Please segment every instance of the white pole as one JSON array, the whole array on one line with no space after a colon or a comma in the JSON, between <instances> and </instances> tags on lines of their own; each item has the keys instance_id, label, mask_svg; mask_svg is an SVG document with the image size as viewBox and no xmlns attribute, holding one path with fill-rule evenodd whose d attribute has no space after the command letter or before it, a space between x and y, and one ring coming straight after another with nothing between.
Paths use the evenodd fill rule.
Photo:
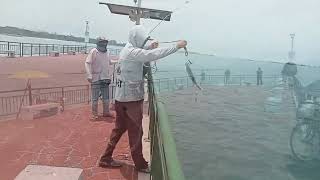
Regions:
<instances>
[{"instance_id":1,"label":"white pole","mask_svg":"<svg viewBox=\"0 0 320 180\"><path fill-rule=\"evenodd\" d=\"M294 50L294 35L292 38L292 45L291 48L293 52Z\"/></svg>"},{"instance_id":2,"label":"white pole","mask_svg":"<svg viewBox=\"0 0 320 180\"><path fill-rule=\"evenodd\" d=\"M86 53L88 49L87 50L87 45L89 42L90 37L89 36L89 21L86 21L86 25L85 38L85 53Z\"/></svg>"},{"instance_id":3,"label":"white pole","mask_svg":"<svg viewBox=\"0 0 320 180\"><path fill-rule=\"evenodd\" d=\"M140 25L140 19L142 15L142 12L140 11L141 5L141 1L143 0L138 0L138 4L137 5L138 9L137 12L137 16L136 25Z\"/></svg>"},{"instance_id":4,"label":"white pole","mask_svg":"<svg viewBox=\"0 0 320 180\"><path fill-rule=\"evenodd\" d=\"M295 55L294 46L294 42L295 34L293 33L294 34L290 34L291 40L291 51L289 53L289 58L290 62L294 60L295 60Z\"/></svg>"}]
</instances>

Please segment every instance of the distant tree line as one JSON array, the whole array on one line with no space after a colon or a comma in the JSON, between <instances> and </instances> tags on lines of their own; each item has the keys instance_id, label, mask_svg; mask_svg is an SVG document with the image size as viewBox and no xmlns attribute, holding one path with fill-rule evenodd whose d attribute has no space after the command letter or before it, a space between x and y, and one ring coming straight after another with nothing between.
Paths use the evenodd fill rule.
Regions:
<instances>
[{"instance_id":1,"label":"distant tree line","mask_svg":"<svg viewBox=\"0 0 320 180\"><path fill-rule=\"evenodd\" d=\"M1 27L0 25L0 34L14 35L30 37L43 38L49 39L53 39L67 41L84 42L84 38L82 37L78 37L70 35L62 35L54 33L50 33L41 31L33 31L25 29L14 27L7 26L5 27ZM125 43L120 43L115 40L110 40L109 43L109 45L121 46L125 46ZM96 43L96 39L90 38L89 43Z\"/></svg>"}]
</instances>

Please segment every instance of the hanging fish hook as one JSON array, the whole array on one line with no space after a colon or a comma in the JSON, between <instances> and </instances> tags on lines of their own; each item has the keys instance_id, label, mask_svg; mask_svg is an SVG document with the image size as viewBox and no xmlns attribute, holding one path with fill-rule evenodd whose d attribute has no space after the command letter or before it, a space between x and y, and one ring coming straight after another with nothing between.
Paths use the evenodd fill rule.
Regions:
<instances>
[{"instance_id":1,"label":"hanging fish hook","mask_svg":"<svg viewBox=\"0 0 320 180\"><path fill-rule=\"evenodd\" d=\"M189 64L193 64L192 63L188 58L189 53L186 47L184 47L185 53L185 55Z\"/></svg>"},{"instance_id":2,"label":"hanging fish hook","mask_svg":"<svg viewBox=\"0 0 320 180\"><path fill-rule=\"evenodd\" d=\"M185 56L189 56L187 55L189 54L187 48L185 46L184 48L185 52Z\"/></svg>"}]
</instances>

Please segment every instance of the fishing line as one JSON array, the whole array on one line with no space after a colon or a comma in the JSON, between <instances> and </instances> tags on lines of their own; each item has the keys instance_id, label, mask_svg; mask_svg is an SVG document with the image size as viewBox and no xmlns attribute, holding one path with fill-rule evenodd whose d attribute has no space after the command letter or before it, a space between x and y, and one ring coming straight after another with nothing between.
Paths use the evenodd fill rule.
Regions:
<instances>
[{"instance_id":1,"label":"fishing line","mask_svg":"<svg viewBox=\"0 0 320 180\"><path fill-rule=\"evenodd\" d=\"M190 66L192 63L189 59L188 57L189 53L186 47L184 47L186 60L187 62L185 64L187 73L189 77L195 86L200 90L202 90L202 89L197 82L196 79L193 74ZM151 29L151 30L148 34L150 37L150 34L156 30L165 19L173 13L177 12L177 11L182 9L183 8L187 6L184 6L188 4L191 2L187 0L187 1L183 2L185 3L180 7L178 7L172 11L172 13L167 14L155 27ZM164 44L165 44L177 42L180 40L176 40L174 41L170 41L158 42ZM155 61L153 69L155 69L155 73L158 69Z\"/></svg>"},{"instance_id":2,"label":"fishing line","mask_svg":"<svg viewBox=\"0 0 320 180\"><path fill-rule=\"evenodd\" d=\"M165 44L178 42L180 40L176 40L174 41L169 41L157 42L160 44Z\"/></svg>"},{"instance_id":3,"label":"fishing line","mask_svg":"<svg viewBox=\"0 0 320 180\"><path fill-rule=\"evenodd\" d=\"M153 28L151 30L148 34L149 35L158 27L159 27L160 24L169 16L173 13L178 12L176 11L180 10L185 7L185 5L189 4L191 2L187 0L188 1L185 1L183 5L180 7L175 8L172 12L172 13L167 14L158 24L155 24L157 25Z\"/></svg>"},{"instance_id":4,"label":"fishing line","mask_svg":"<svg viewBox=\"0 0 320 180\"><path fill-rule=\"evenodd\" d=\"M202 90L201 86L197 83L195 76L193 74L192 70L190 66L191 65L193 64L189 58L189 53L187 47L184 47L186 60L185 67L186 67L186 71L189 77L195 86L196 87L200 90ZM163 42L158 42L161 43L170 43L179 42L177 41L167 41ZM156 69L157 72L158 69L156 65L156 63L155 61L155 65L154 65Z\"/></svg>"}]
</instances>

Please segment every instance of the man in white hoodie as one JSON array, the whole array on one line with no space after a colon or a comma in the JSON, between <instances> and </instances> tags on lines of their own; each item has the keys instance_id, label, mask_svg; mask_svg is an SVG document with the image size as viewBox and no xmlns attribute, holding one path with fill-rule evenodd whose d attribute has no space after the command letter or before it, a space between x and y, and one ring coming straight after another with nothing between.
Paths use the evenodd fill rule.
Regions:
<instances>
[{"instance_id":1,"label":"man in white hoodie","mask_svg":"<svg viewBox=\"0 0 320 180\"><path fill-rule=\"evenodd\" d=\"M121 167L120 163L112 159L112 155L116 145L124 132L128 131L129 141L131 153L135 166L138 171L146 172L150 171L148 164L144 158L142 152L142 137L143 133L142 126L143 111L144 89L143 67L145 63L157 60L165 57L178 51L178 49L186 47L187 42L183 40L179 41L174 46L163 48L158 48L158 43L154 41L152 44L147 42L151 40L143 26L139 25L135 25L129 32L129 41L120 53L118 64L116 70L117 77L116 78L116 82L115 109L117 114L116 117L115 127L112 131L106 150L100 160L99 166L104 167Z\"/></svg>"}]
</instances>

